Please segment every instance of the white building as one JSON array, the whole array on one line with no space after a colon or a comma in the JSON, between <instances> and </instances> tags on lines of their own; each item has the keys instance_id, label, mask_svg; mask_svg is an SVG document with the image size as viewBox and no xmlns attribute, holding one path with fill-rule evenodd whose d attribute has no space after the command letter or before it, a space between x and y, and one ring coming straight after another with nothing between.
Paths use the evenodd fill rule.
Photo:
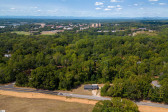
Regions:
<instances>
[{"instance_id":1,"label":"white building","mask_svg":"<svg viewBox=\"0 0 168 112\"><path fill-rule=\"evenodd\" d=\"M5 28L5 26L0 26L0 28Z\"/></svg>"},{"instance_id":2,"label":"white building","mask_svg":"<svg viewBox=\"0 0 168 112\"><path fill-rule=\"evenodd\" d=\"M11 54L5 54L4 57L10 58L11 56Z\"/></svg>"}]
</instances>

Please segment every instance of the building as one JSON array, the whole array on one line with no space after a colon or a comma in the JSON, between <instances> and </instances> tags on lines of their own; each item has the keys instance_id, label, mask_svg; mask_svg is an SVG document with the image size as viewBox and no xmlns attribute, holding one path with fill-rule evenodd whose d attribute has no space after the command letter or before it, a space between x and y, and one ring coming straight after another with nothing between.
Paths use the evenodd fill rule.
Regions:
<instances>
[{"instance_id":1,"label":"building","mask_svg":"<svg viewBox=\"0 0 168 112\"><path fill-rule=\"evenodd\" d=\"M0 28L5 28L5 26L0 26Z\"/></svg>"},{"instance_id":2,"label":"building","mask_svg":"<svg viewBox=\"0 0 168 112\"><path fill-rule=\"evenodd\" d=\"M139 30L147 30L147 28L139 28Z\"/></svg>"},{"instance_id":3,"label":"building","mask_svg":"<svg viewBox=\"0 0 168 112\"><path fill-rule=\"evenodd\" d=\"M91 24L92 29L93 28L96 28L101 27L101 23L95 23Z\"/></svg>"},{"instance_id":4,"label":"building","mask_svg":"<svg viewBox=\"0 0 168 112\"><path fill-rule=\"evenodd\" d=\"M10 58L11 56L11 54L5 54L4 57Z\"/></svg>"},{"instance_id":5,"label":"building","mask_svg":"<svg viewBox=\"0 0 168 112\"><path fill-rule=\"evenodd\" d=\"M93 85L86 85L84 86L84 90L98 90L99 88L99 87L96 83L95 85L91 84Z\"/></svg>"},{"instance_id":6,"label":"building","mask_svg":"<svg viewBox=\"0 0 168 112\"><path fill-rule=\"evenodd\" d=\"M46 24L44 23L42 23L41 26L41 28L44 28Z\"/></svg>"},{"instance_id":7,"label":"building","mask_svg":"<svg viewBox=\"0 0 168 112\"><path fill-rule=\"evenodd\" d=\"M99 25L100 28L102 26L100 22Z\"/></svg>"}]
</instances>

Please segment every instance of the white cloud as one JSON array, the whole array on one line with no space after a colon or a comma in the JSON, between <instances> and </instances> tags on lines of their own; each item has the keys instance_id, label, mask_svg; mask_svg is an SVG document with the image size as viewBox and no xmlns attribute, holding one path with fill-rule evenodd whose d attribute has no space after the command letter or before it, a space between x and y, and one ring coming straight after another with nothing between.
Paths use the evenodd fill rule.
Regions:
<instances>
[{"instance_id":1,"label":"white cloud","mask_svg":"<svg viewBox=\"0 0 168 112\"><path fill-rule=\"evenodd\" d=\"M117 10L122 10L124 8L117 8Z\"/></svg>"},{"instance_id":2,"label":"white cloud","mask_svg":"<svg viewBox=\"0 0 168 112\"><path fill-rule=\"evenodd\" d=\"M140 8L142 10L145 8Z\"/></svg>"},{"instance_id":3,"label":"white cloud","mask_svg":"<svg viewBox=\"0 0 168 112\"><path fill-rule=\"evenodd\" d=\"M103 10L108 11L112 9L106 8Z\"/></svg>"},{"instance_id":4,"label":"white cloud","mask_svg":"<svg viewBox=\"0 0 168 112\"><path fill-rule=\"evenodd\" d=\"M151 2L157 2L159 0L148 0Z\"/></svg>"},{"instance_id":5,"label":"white cloud","mask_svg":"<svg viewBox=\"0 0 168 112\"><path fill-rule=\"evenodd\" d=\"M112 0L109 2L122 2L124 0Z\"/></svg>"},{"instance_id":6,"label":"white cloud","mask_svg":"<svg viewBox=\"0 0 168 112\"><path fill-rule=\"evenodd\" d=\"M94 9L99 10L103 8L98 8L100 7Z\"/></svg>"},{"instance_id":7,"label":"white cloud","mask_svg":"<svg viewBox=\"0 0 168 112\"><path fill-rule=\"evenodd\" d=\"M134 4L134 6L138 6L138 4Z\"/></svg>"},{"instance_id":8,"label":"white cloud","mask_svg":"<svg viewBox=\"0 0 168 112\"><path fill-rule=\"evenodd\" d=\"M117 6L108 6L108 8L115 8Z\"/></svg>"},{"instance_id":9,"label":"white cloud","mask_svg":"<svg viewBox=\"0 0 168 112\"><path fill-rule=\"evenodd\" d=\"M121 5L117 5L117 7L121 7Z\"/></svg>"},{"instance_id":10,"label":"white cloud","mask_svg":"<svg viewBox=\"0 0 168 112\"><path fill-rule=\"evenodd\" d=\"M10 8L11 10L15 10L15 8Z\"/></svg>"},{"instance_id":11,"label":"white cloud","mask_svg":"<svg viewBox=\"0 0 168 112\"><path fill-rule=\"evenodd\" d=\"M95 4L96 6L105 4L102 2L96 2Z\"/></svg>"},{"instance_id":12,"label":"white cloud","mask_svg":"<svg viewBox=\"0 0 168 112\"><path fill-rule=\"evenodd\" d=\"M166 3L159 3L159 5L166 5Z\"/></svg>"},{"instance_id":13,"label":"white cloud","mask_svg":"<svg viewBox=\"0 0 168 112\"><path fill-rule=\"evenodd\" d=\"M39 12L42 10L37 10Z\"/></svg>"}]
</instances>

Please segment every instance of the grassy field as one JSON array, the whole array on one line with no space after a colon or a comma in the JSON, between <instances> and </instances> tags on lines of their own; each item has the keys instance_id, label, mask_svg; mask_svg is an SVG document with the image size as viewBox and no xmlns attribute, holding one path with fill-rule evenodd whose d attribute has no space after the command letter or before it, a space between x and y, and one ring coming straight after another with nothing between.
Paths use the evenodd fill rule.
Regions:
<instances>
[{"instance_id":1,"label":"grassy field","mask_svg":"<svg viewBox=\"0 0 168 112\"><path fill-rule=\"evenodd\" d=\"M30 35L31 33L30 32L20 31L15 31L11 33L15 33L19 35Z\"/></svg>"},{"instance_id":2,"label":"grassy field","mask_svg":"<svg viewBox=\"0 0 168 112\"><path fill-rule=\"evenodd\" d=\"M41 99L34 99L22 98L7 96L0 95L0 110L6 110L6 112L91 112L94 106L95 105L91 105L76 103L72 103L60 101L55 100Z\"/></svg>"}]
</instances>

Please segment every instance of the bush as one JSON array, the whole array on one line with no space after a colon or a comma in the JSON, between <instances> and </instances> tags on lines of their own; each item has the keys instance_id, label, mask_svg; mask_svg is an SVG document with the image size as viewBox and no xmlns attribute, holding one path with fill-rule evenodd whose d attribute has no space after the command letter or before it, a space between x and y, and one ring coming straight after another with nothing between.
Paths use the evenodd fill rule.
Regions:
<instances>
[{"instance_id":1,"label":"bush","mask_svg":"<svg viewBox=\"0 0 168 112\"><path fill-rule=\"evenodd\" d=\"M99 101L95 106L92 112L139 112L138 107L135 103L131 101L126 99L116 98L112 98L110 102L110 100L108 101L109 100L103 101Z\"/></svg>"}]
</instances>

